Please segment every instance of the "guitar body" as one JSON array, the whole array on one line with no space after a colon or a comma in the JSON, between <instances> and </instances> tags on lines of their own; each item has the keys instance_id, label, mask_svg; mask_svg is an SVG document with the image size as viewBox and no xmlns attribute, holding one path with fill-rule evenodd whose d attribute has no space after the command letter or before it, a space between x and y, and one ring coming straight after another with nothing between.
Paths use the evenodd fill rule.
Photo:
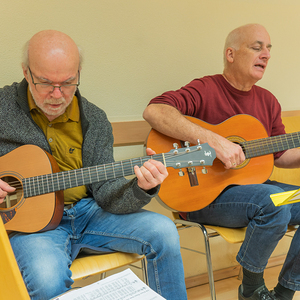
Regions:
<instances>
[{"instance_id":1,"label":"guitar body","mask_svg":"<svg viewBox=\"0 0 300 300\"><path fill-rule=\"evenodd\" d=\"M34 232L49 230L57 227L61 220L64 206L63 199L63 192L59 191L54 193L49 193L26 199L23 192L22 179L46 174L58 172L59 169L53 157L49 154L40 148L32 145L26 145L18 148L0 158L0 179L1 179L16 186L16 181L19 181L18 188L12 197L10 207L5 203L0 204L0 214L4 223L5 227L7 231Z\"/></svg>"},{"instance_id":2,"label":"guitar body","mask_svg":"<svg viewBox=\"0 0 300 300\"><path fill-rule=\"evenodd\" d=\"M168 170L169 175L161 186L159 197L162 205L171 210L184 212L195 211L203 208L213 202L220 193L229 185L236 185L257 184L262 183L268 179L273 171L274 162L273 153L268 155L260 156L245 160L245 162L233 169L226 170L221 160L215 159L212 166L204 167L208 170L207 174L202 173L203 167L196 167L196 172L198 180L198 185L191 186L187 169L182 169L184 176L179 176L178 170L172 169ZM249 115L236 115L217 125L213 125L192 117L185 117L190 121L216 133L234 142L239 143L268 137L264 126L255 118ZM153 129L152 128L147 139L147 146L160 153L172 147L174 142L180 145L180 141L164 135Z\"/></svg>"}]
</instances>

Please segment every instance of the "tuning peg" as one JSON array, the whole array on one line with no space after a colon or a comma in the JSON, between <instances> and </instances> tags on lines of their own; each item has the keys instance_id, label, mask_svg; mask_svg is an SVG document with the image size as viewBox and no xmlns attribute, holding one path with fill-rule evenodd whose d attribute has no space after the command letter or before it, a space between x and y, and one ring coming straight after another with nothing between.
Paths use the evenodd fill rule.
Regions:
<instances>
[{"instance_id":1,"label":"tuning peg","mask_svg":"<svg viewBox=\"0 0 300 300\"><path fill-rule=\"evenodd\" d=\"M200 145L200 141L201 140L197 139L197 144L198 144L197 148L198 150L202 150L202 146Z\"/></svg>"},{"instance_id":2,"label":"tuning peg","mask_svg":"<svg viewBox=\"0 0 300 300\"><path fill-rule=\"evenodd\" d=\"M190 147L190 143L187 141L185 141L184 146L185 144L186 149L185 147L185 152L188 152L186 153L190 152L190 148L188 147Z\"/></svg>"},{"instance_id":3,"label":"tuning peg","mask_svg":"<svg viewBox=\"0 0 300 300\"><path fill-rule=\"evenodd\" d=\"M202 172L203 174L207 174L208 172L208 170L204 167L203 166Z\"/></svg>"},{"instance_id":4,"label":"tuning peg","mask_svg":"<svg viewBox=\"0 0 300 300\"><path fill-rule=\"evenodd\" d=\"M183 175L184 177L184 173L181 168L180 171L179 170L178 175L182 177Z\"/></svg>"},{"instance_id":5,"label":"tuning peg","mask_svg":"<svg viewBox=\"0 0 300 300\"><path fill-rule=\"evenodd\" d=\"M173 153L176 154L178 154L178 144L177 143L173 143L173 145L174 149L175 149Z\"/></svg>"}]
</instances>

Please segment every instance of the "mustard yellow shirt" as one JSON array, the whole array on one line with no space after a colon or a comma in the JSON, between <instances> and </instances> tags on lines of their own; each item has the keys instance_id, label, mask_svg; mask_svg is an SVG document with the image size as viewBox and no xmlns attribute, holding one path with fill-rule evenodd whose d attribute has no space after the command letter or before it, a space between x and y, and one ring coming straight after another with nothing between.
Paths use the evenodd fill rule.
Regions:
<instances>
[{"instance_id":1,"label":"mustard yellow shirt","mask_svg":"<svg viewBox=\"0 0 300 300\"><path fill-rule=\"evenodd\" d=\"M65 113L50 122L36 105L28 88L27 92L28 102L31 116L35 122L43 131L51 148L53 157L55 158L61 171L65 171L69 170L82 168L82 153L81 149L83 140L78 100L75 94L72 101L66 110ZM64 190L64 203L69 204L74 203L87 196L87 191L86 186L81 186Z\"/></svg>"}]
</instances>

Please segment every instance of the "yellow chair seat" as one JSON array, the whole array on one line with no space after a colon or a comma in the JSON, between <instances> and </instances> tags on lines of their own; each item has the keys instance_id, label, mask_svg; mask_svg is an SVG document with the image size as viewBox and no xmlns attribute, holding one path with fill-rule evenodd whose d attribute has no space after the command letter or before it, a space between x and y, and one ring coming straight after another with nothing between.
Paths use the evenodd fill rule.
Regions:
<instances>
[{"instance_id":1,"label":"yellow chair seat","mask_svg":"<svg viewBox=\"0 0 300 300\"><path fill-rule=\"evenodd\" d=\"M245 237L246 231L246 227L242 228L230 228L217 226L209 225L203 225L208 229L210 229L218 233L218 235L222 236L226 241L233 244L235 243L239 243L243 242Z\"/></svg>"},{"instance_id":2,"label":"yellow chair seat","mask_svg":"<svg viewBox=\"0 0 300 300\"><path fill-rule=\"evenodd\" d=\"M108 271L131 264L136 262L141 261L145 258L144 255L141 255L133 253L114 252L114 253L103 254L97 255L90 255L82 257L75 259L70 268L72 272L72 278L74 281L86 278L95 275L107 272Z\"/></svg>"}]
</instances>

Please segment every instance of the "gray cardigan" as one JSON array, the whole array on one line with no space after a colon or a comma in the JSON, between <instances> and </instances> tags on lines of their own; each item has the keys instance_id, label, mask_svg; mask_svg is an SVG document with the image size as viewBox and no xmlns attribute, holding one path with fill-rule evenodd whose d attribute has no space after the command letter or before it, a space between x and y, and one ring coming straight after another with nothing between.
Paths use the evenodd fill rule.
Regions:
<instances>
[{"instance_id":1,"label":"gray cardigan","mask_svg":"<svg viewBox=\"0 0 300 300\"><path fill-rule=\"evenodd\" d=\"M31 117L28 105L27 96L27 82L24 78L20 83L14 83L10 86L6 86L0 89L0 157L20 146L28 144L36 145L40 147L51 154L51 150L46 137L43 132ZM110 163L114 161L113 156L113 141L112 128L103 110L88 101L77 91L76 95L79 101L83 135L82 155L83 167L88 167ZM119 214L130 213L135 212L151 201L151 198L157 194L158 188L153 189L147 193L138 187L136 178L129 180L121 178L94 183L88 186L88 191L94 198L100 207L112 213Z\"/></svg>"}]
</instances>

